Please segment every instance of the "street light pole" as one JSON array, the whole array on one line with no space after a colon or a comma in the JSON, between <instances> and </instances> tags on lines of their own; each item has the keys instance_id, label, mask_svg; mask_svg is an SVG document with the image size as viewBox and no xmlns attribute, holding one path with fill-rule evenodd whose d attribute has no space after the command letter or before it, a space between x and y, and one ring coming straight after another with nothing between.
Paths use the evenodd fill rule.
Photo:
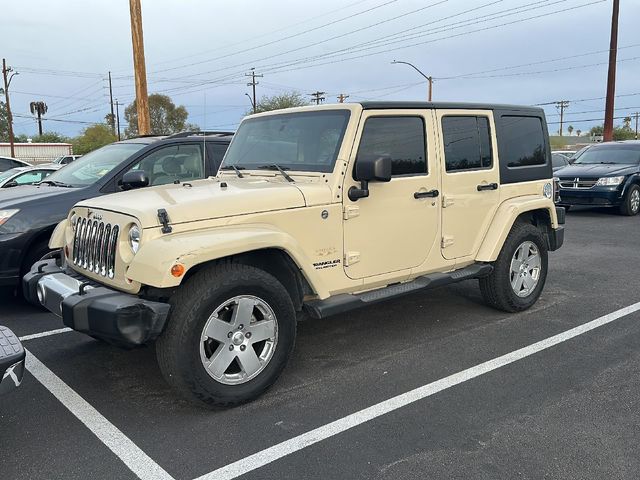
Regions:
<instances>
[{"instance_id":1,"label":"street light pole","mask_svg":"<svg viewBox=\"0 0 640 480\"><path fill-rule=\"evenodd\" d=\"M428 101L431 102L432 100L433 80L432 76L428 76L425 74L419 69L414 65L408 62L402 61L398 61L394 60L390 63L395 64L405 64L410 66L414 69L428 81Z\"/></svg>"}]
</instances>

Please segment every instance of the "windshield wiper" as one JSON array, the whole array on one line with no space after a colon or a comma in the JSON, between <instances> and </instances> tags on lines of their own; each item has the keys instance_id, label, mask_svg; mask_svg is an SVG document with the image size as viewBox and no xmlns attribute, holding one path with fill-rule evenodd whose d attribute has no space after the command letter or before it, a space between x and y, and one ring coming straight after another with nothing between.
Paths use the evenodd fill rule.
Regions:
<instances>
[{"instance_id":1,"label":"windshield wiper","mask_svg":"<svg viewBox=\"0 0 640 480\"><path fill-rule=\"evenodd\" d=\"M293 178L286 173L285 168L287 167L284 168L276 164L273 164L269 165L265 165L257 167L260 169L273 170L278 170L288 182L295 182Z\"/></svg>"},{"instance_id":2,"label":"windshield wiper","mask_svg":"<svg viewBox=\"0 0 640 480\"><path fill-rule=\"evenodd\" d=\"M63 182L48 180L42 180L36 185L43 185L43 184L61 187L69 188L73 188L73 186L69 184L67 184Z\"/></svg>"},{"instance_id":3,"label":"windshield wiper","mask_svg":"<svg viewBox=\"0 0 640 480\"><path fill-rule=\"evenodd\" d=\"M239 178L244 178L244 175L239 171L245 169L245 167L238 167L234 165L225 165L220 168L220 170L229 170L233 169Z\"/></svg>"}]
</instances>

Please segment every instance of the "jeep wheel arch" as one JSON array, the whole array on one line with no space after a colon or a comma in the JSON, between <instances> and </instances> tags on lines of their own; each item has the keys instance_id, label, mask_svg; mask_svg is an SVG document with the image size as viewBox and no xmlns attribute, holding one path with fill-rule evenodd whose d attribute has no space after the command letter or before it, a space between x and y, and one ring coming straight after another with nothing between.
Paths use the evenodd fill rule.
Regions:
<instances>
[{"instance_id":1,"label":"jeep wheel arch","mask_svg":"<svg viewBox=\"0 0 640 480\"><path fill-rule=\"evenodd\" d=\"M502 203L498 209L483 241L476 257L477 261L493 262L497 259L504 243L513 226L518 219L526 218L528 222L538 226L544 225L545 233L550 229L557 228L558 224L557 216L554 207L550 207L550 201L543 197L537 196L515 197Z\"/></svg>"},{"instance_id":2,"label":"jeep wheel arch","mask_svg":"<svg viewBox=\"0 0 640 480\"><path fill-rule=\"evenodd\" d=\"M273 261L273 251L280 251L294 265L306 284L308 289L322 298L329 297L329 292L314 270L303 266L312 264L296 241L288 234L266 225L241 226L229 227L170 235L143 244L136 256L136 262L132 263L127 273L128 278L141 284L159 288L175 287L181 284L191 269L214 261L236 258L255 266L255 262L266 261L258 259L270 257ZM178 262L185 267L185 275L176 278L170 274L171 267ZM262 252L263 257L254 252Z\"/></svg>"}]
</instances>

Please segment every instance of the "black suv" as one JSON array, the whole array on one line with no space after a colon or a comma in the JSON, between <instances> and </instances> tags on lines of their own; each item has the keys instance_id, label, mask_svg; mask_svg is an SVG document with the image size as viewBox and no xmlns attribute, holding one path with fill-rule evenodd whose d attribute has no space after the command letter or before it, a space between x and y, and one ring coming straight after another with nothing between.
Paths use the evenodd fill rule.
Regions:
<instances>
[{"instance_id":1,"label":"black suv","mask_svg":"<svg viewBox=\"0 0 640 480\"><path fill-rule=\"evenodd\" d=\"M560 194L559 205L567 208L576 205L618 207L622 214L631 216L636 215L640 212L640 141L619 141L592 145L585 148L576 154L573 164L555 172L555 176L559 178Z\"/></svg>"},{"instance_id":2,"label":"black suv","mask_svg":"<svg viewBox=\"0 0 640 480\"><path fill-rule=\"evenodd\" d=\"M29 269L31 265L49 252L48 241L55 226L66 217L72 206L85 199L129 189L178 182L185 182L216 175L233 133L229 132L185 132L165 137L150 136L121 141L105 146L86 155L52 174L37 185L17 187L0 191L0 286L18 287L20 279Z\"/></svg>"}]
</instances>

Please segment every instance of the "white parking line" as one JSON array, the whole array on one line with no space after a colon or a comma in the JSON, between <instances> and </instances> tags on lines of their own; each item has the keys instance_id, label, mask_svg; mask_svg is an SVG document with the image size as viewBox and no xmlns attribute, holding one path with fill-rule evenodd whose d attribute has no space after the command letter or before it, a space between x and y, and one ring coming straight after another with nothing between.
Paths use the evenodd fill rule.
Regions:
<instances>
[{"instance_id":1,"label":"white parking line","mask_svg":"<svg viewBox=\"0 0 640 480\"><path fill-rule=\"evenodd\" d=\"M63 328L32 334L19 337L20 341L26 341L44 337L64 333L70 332L74 331L70 328Z\"/></svg>"},{"instance_id":2,"label":"white parking line","mask_svg":"<svg viewBox=\"0 0 640 480\"><path fill-rule=\"evenodd\" d=\"M195 480L231 480L312 445L381 416L455 386L564 342L640 310L640 302L634 304L598 318L587 323L501 356L384 401L285 441L202 476Z\"/></svg>"},{"instance_id":3,"label":"white parking line","mask_svg":"<svg viewBox=\"0 0 640 480\"><path fill-rule=\"evenodd\" d=\"M147 455L132 441L49 369L31 353L27 349L26 366L29 372L44 386L75 416L87 427L135 474L142 480L174 480L171 476Z\"/></svg>"}]
</instances>

